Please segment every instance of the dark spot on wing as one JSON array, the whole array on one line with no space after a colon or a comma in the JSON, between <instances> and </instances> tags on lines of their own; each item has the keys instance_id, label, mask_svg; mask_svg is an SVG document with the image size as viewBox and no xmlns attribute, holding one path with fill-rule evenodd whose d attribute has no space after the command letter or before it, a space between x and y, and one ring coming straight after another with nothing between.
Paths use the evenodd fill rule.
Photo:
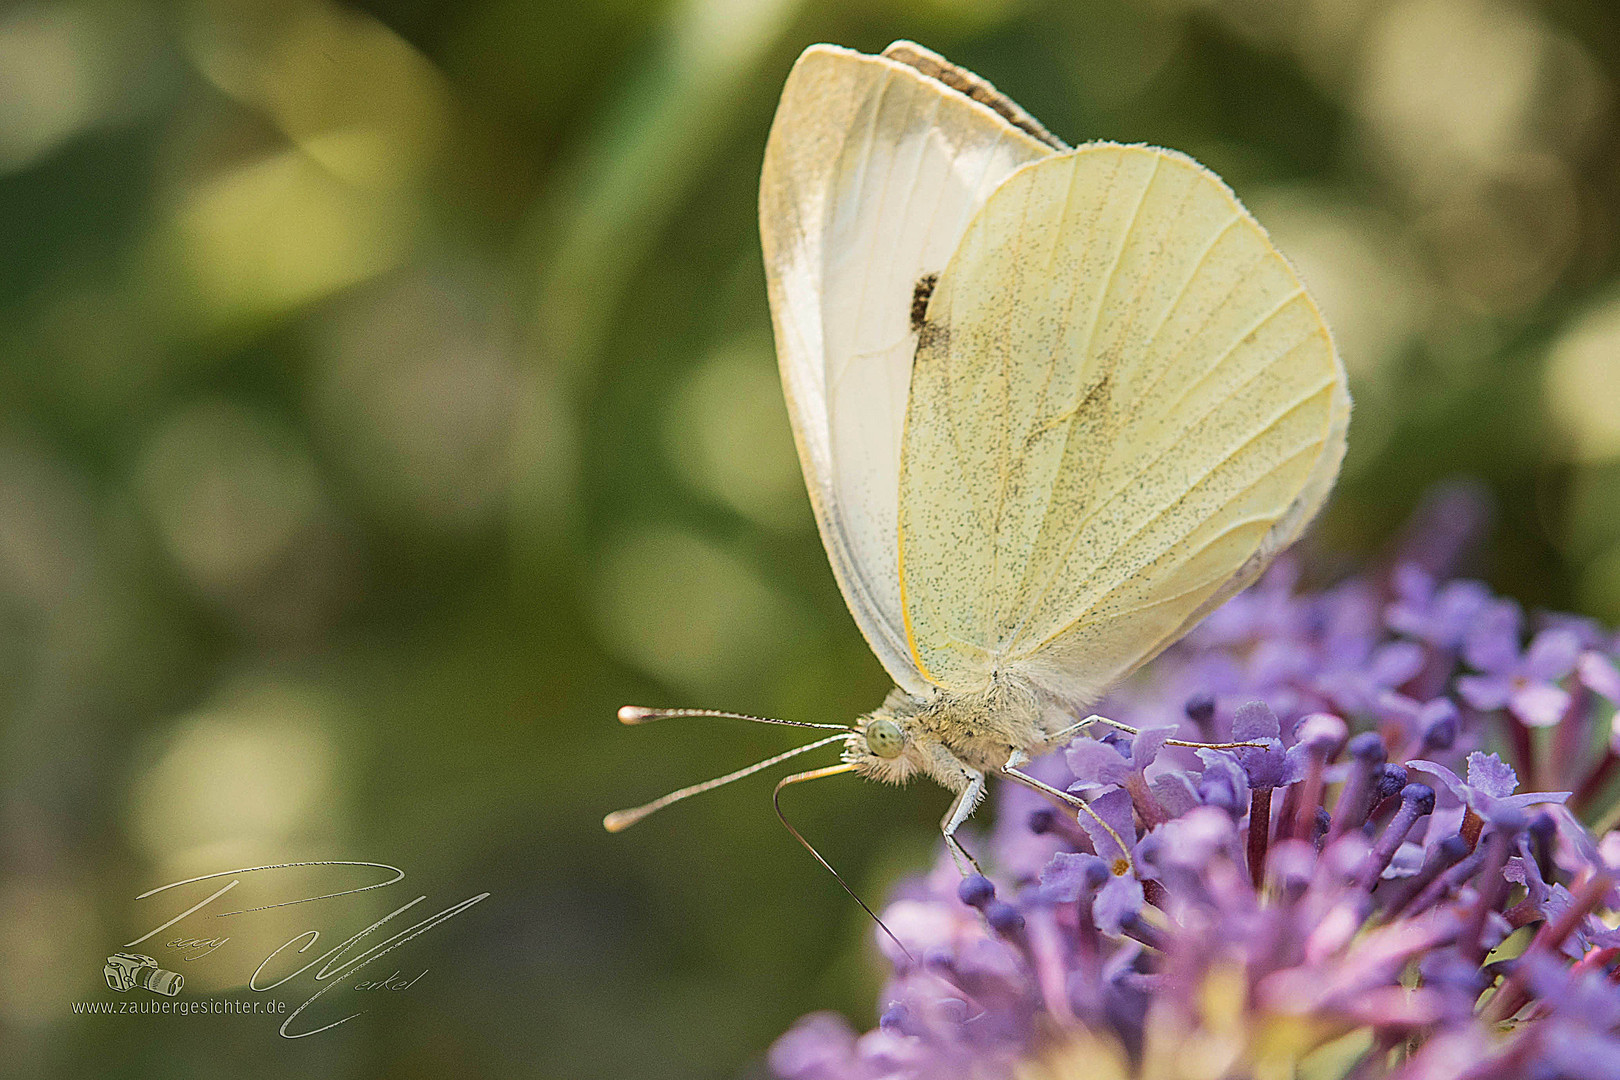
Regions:
<instances>
[{"instance_id":1,"label":"dark spot on wing","mask_svg":"<svg viewBox=\"0 0 1620 1080\"><path fill-rule=\"evenodd\" d=\"M927 355L938 356L948 351L950 338L949 327L943 323L937 321L924 321L918 328L918 342L916 356L920 359Z\"/></svg>"},{"instance_id":2,"label":"dark spot on wing","mask_svg":"<svg viewBox=\"0 0 1620 1080\"><path fill-rule=\"evenodd\" d=\"M919 278L915 285L910 310L910 320L913 331L920 333L926 318L927 307L938 280L938 273L929 273Z\"/></svg>"},{"instance_id":3,"label":"dark spot on wing","mask_svg":"<svg viewBox=\"0 0 1620 1080\"><path fill-rule=\"evenodd\" d=\"M1112 404L1112 371L1103 374L1085 393L1075 408L1075 415L1080 422L1088 422L1107 414Z\"/></svg>"}]
</instances>

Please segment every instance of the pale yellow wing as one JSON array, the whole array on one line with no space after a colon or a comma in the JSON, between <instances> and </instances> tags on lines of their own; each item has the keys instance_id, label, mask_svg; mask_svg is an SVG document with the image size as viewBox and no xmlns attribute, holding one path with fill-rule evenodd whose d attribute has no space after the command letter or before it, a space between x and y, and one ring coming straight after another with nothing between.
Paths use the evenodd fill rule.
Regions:
<instances>
[{"instance_id":1,"label":"pale yellow wing","mask_svg":"<svg viewBox=\"0 0 1620 1080\"><path fill-rule=\"evenodd\" d=\"M1001 185L974 219L930 299L916 359L904 432L899 521L903 607L912 659L927 681L956 692L982 689L996 672L1020 672L1059 697L1083 703L1177 638L1211 607L1245 584L1308 523L1330 488L1343 452L1350 400L1329 333L1298 278L1222 181L1183 155L1150 147L1092 144L1024 166Z\"/></svg>"},{"instance_id":2,"label":"pale yellow wing","mask_svg":"<svg viewBox=\"0 0 1620 1080\"><path fill-rule=\"evenodd\" d=\"M801 55L787 81L769 139L761 179L760 226L782 378L809 492L826 551L847 603L876 655L899 685L915 694L927 690L906 646L899 597L896 534L900 441L916 339L910 312L919 279L942 270L975 212L1013 168L1053 152L1029 119L983 82L916 46L901 41L888 50L909 62L816 45Z\"/></svg>"}]
</instances>

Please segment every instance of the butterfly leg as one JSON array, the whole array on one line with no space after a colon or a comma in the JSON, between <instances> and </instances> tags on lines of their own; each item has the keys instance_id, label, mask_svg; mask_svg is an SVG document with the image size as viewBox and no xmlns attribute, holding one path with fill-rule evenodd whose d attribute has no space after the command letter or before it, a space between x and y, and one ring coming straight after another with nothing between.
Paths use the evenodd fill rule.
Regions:
<instances>
[{"instance_id":1,"label":"butterfly leg","mask_svg":"<svg viewBox=\"0 0 1620 1080\"><path fill-rule=\"evenodd\" d=\"M1107 822L1102 819L1084 799L1054 787L1023 771L1019 768L1030 760L1026 753L1015 749L1001 770L1002 774L1040 793L1076 809L1089 816L1109 834L1123 852L1129 852L1130 847Z\"/></svg>"},{"instance_id":2,"label":"butterfly leg","mask_svg":"<svg viewBox=\"0 0 1620 1080\"><path fill-rule=\"evenodd\" d=\"M1139 729L1115 720L1096 714L1091 714L1084 719L1053 734L1045 737L1045 744L1052 745L1094 723L1102 723L1132 736L1140 733ZM1218 743L1191 741L1172 738L1166 740L1166 745L1170 745L1203 749L1233 749L1253 746L1262 747L1267 744L1263 740L1241 741Z\"/></svg>"},{"instance_id":3,"label":"butterfly leg","mask_svg":"<svg viewBox=\"0 0 1620 1080\"><path fill-rule=\"evenodd\" d=\"M1082 720L1045 737L1045 742L1054 744L1066 737L1074 734L1094 723L1114 724L1113 722L1097 714L1091 714Z\"/></svg>"},{"instance_id":4,"label":"butterfly leg","mask_svg":"<svg viewBox=\"0 0 1620 1080\"><path fill-rule=\"evenodd\" d=\"M979 865L956 838L955 834L960 825L967 820L984 796L986 782L984 773L964 767L969 782L958 794L940 824L944 839L960 872L965 878L971 872L983 874Z\"/></svg>"}]
</instances>

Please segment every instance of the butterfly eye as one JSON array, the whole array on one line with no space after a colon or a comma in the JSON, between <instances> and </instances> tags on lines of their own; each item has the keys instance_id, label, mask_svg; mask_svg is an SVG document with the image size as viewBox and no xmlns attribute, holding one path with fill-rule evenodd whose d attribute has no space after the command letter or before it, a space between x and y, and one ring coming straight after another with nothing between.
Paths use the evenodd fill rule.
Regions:
<instances>
[{"instance_id":1,"label":"butterfly eye","mask_svg":"<svg viewBox=\"0 0 1620 1080\"><path fill-rule=\"evenodd\" d=\"M898 725L891 720L884 718L878 718L869 722L864 729L865 738L870 751L881 758L890 759L898 757L902 751L904 743L904 737Z\"/></svg>"}]
</instances>

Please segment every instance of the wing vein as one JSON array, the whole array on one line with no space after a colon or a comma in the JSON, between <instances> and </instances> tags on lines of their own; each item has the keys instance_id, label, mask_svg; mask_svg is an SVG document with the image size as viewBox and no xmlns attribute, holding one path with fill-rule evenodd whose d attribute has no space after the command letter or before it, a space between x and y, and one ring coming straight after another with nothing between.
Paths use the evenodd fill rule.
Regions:
<instances>
[{"instance_id":1,"label":"wing vein","mask_svg":"<svg viewBox=\"0 0 1620 1080\"><path fill-rule=\"evenodd\" d=\"M1110 293L1140 212L1158 172L1162 158L1155 153L1151 171L1134 206L1128 223L1122 232L1120 242L1098 295L1097 303L1088 332L1086 345L1081 355L1087 357L1091 355L1095 344L1096 334Z\"/></svg>"},{"instance_id":2,"label":"wing vein","mask_svg":"<svg viewBox=\"0 0 1620 1080\"><path fill-rule=\"evenodd\" d=\"M1142 403L1148 400L1177 361L1183 357L1189 347L1227 305L1248 280L1256 268L1266 261L1268 253L1260 252L1253 257L1250 263L1236 279L1218 303L1211 305L1198 325L1177 350L1168 357L1138 394L1130 419L1134 420L1142 407ZM1213 369L1213 364L1203 374Z\"/></svg>"},{"instance_id":3,"label":"wing vein","mask_svg":"<svg viewBox=\"0 0 1620 1080\"><path fill-rule=\"evenodd\" d=\"M1187 291L1203 269L1209 257L1223 238L1229 233L1232 227L1243 220L1243 215L1235 210L1221 228L1215 231L1200 253L1199 257L1193 262L1188 273L1165 308L1158 323L1147 337L1146 342L1150 345L1157 340L1159 335L1186 295Z\"/></svg>"},{"instance_id":4,"label":"wing vein","mask_svg":"<svg viewBox=\"0 0 1620 1080\"><path fill-rule=\"evenodd\" d=\"M1242 345L1279 315L1296 300L1306 295L1302 285L1285 296L1271 309L1248 327L1241 335L1237 335L1228 347L1194 379L1188 383L1166 409L1166 413L1174 411L1201 382L1217 369ZM1315 334L1314 328L1295 341L1279 357L1267 362L1266 368Z\"/></svg>"},{"instance_id":5,"label":"wing vein","mask_svg":"<svg viewBox=\"0 0 1620 1080\"><path fill-rule=\"evenodd\" d=\"M1106 497L1094 501L1073 527L1060 555L1053 563L1053 568L1035 598L1026 609L1018 625L1007 638L1009 646L1015 643L1053 586L1080 535L1102 509L1134 484L1169 453L1174 445L1167 445L1163 450L1140 464L1136 471L1116 484ZM1256 380L1309 339L1307 334L1276 354L1245 381L1188 423L1186 429L1194 427L1240 394ZM1136 419L1134 412L1131 421Z\"/></svg>"},{"instance_id":6,"label":"wing vein","mask_svg":"<svg viewBox=\"0 0 1620 1080\"><path fill-rule=\"evenodd\" d=\"M833 453L832 406L838 386L846 376L857 355L853 353L838 364L823 364L823 411L824 436L831 476L826 498L839 509L830 516L841 552L840 562L845 568L852 587L860 596L860 609L875 612L883 611L866 569L854 555L857 549L849 533L850 523L839 495L839 474L837 456ZM873 94L871 112L860 140L861 163L858 169L859 185L856 199L849 205L857 207L864 204L870 185L873 155L878 124L892 84L893 71L885 69ZM898 651L902 643L889 620L880 616L873 620L873 631L883 638L891 651ZM822 295L827 295L827 262L822 261ZM826 328L824 324L821 333L822 349L827 347ZM835 224L830 218L823 226L824 230ZM825 236L820 247L826 250ZM865 270L870 272L869 258Z\"/></svg>"},{"instance_id":7,"label":"wing vein","mask_svg":"<svg viewBox=\"0 0 1620 1080\"><path fill-rule=\"evenodd\" d=\"M1158 242L1161 252L1165 237L1184 215L1197 187L1190 184L1179 198L1174 212L1166 217ZM1050 512L1060 473L1054 469L1049 477L1045 493L1041 500L1042 509L1037 517L1043 522ZM1168 318L1168 313L1180 300L1197 271L1197 266L1182 284L1170 302L1153 333L1145 340L1150 343ZM1134 327L1142 296L1152 275L1143 275L1143 279L1137 286L1132 301L1127 329ZM1057 365L1057 359L1054 355L1053 362L1048 364L1035 414L1038 419L1044 410L1046 395ZM1064 449L1059 455L1059 461L1066 460L1068 447L1078 426L1078 404L1068 417L1068 429L1064 438ZM1074 275L1074 282L1071 286L1069 298L1064 310L1063 323L1072 315L1073 301L1081 280L1081 275ZM1079 170L1073 168L1064 202L1064 212L1060 222L1066 222L1075 177ZM1212 239L1198 259L1200 265L1217 240ZM1124 352L1122 348L1114 366L1116 370L1124 363ZM1150 178L1144 190L1143 203L1151 189L1154 177ZM1013 640L1023 630L1021 623L1012 633ZM1056 242L1053 246L1054 258L1049 260L1048 271L1055 262ZM1135 232L1137 221L1135 217L1127 235ZM1080 360L1082 367L1092 358L1083 355ZM1230 226L1230 222L1219 231L1222 235ZM1136 406L1132 407L1132 416L1134 420ZM1239 215L1234 215L1232 222L1239 220ZM1095 387L1084 396L1096 391ZM1059 422L1059 418L1054 418L1053 423ZM1120 254L1123 258L1124 246ZM1129 246L1128 238L1125 247Z\"/></svg>"},{"instance_id":8,"label":"wing vein","mask_svg":"<svg viewBox=\"0 0 1620 1080\"><path fill-rule=\"evenodd\" d=\"M1105 600L1119 590L1115 588L1078 614L1072 619L1032 648L1023 653L1008 658L1014 662L1034 655L1075 628ZM1169 597L1122 610L1116 614L1121 616L1135 613L1176 600L1181 599L1207 586L1211 580L1222 580L1230 575L1223 572ZM1267 520L1267 515L1255 514L1234 522L1206 544L1206 548L1218 542L1223 538L1244 527ZM1283 464L1289 463L1322 444L1318 443L1307 444L1284 460ZM1268 477L1262 476L1244 488L1240 494L1247 493Z\"/></svg>"},{"instance_id":9,"label":"wing vein","mask_svg":"<svg viewBox=\"0 0 1620 1080\"><path fill-rule=\"evenodd\" d=\"M877 125L892 78L892 72L885 71L884 78L877 93L873 111L872 123L867 133L865 153L862 169L862 190L857 206L864 202L866 193L865 183L871 162L871 152L875 139ZM858 329L864 324L868 300L873 291L871 287L871 274L874 261L873 253L869 244L861 273L861 283L853 325ZM889 166L884 170L877 205L881 207L887 195L894 172L892 159ZM855 353L846 362L846 367L853 363Z\"/></svg>"},{"instance_id":10,"label":"wing vein","mask_svg":"<svg viewBox=\"0 0 1620 1080\"><path fill-rule=\"evenodd\" d=\"M1063 205L1062 216L1059 220L1059 234L1067 226L1076 181L1080 171L1076 164L1071 163ZM1066 325L1073 315L1074 306L1083 280L1082 275L1075 274L1071 283L1065 303L1062 324ZM1047 398L1056 366L1055 362L1048 365L1037 400L1035 416L1039 417L1045 410ZM1055 239L1047 267L1049 277L1055 264L1055 257L1058 245ZM1119 164L1116 160L1110 184L1111 191L1113 179L1117 179Z\"/></svg>"},{"instance_id":11,"label":"wing vein","mask_svg":"<svg viewBox=\"0 0 1620 1080\"><path fill-rule=\"evenodd\" d=\"M1097 565L1103 565L1127 543L1134 539L1149 526L1240 451L1268 432L1290 413L1333 385L1332 376L1278 412L1261 428L1217 459L1170 502L1145 521L1137 530L1122 539L1104 556L1097 560ZM1138 480L1153 465L1158 463L1173 448L1168 446L1137 470L1129 480L1117 487L1107 500L1099 500L1071 532L1045 583L1027 607L1018 634L1022 632L1053 587L1082 531L1100 508ZM1239 394L1267 371L1278 360L1292 352L1290 348L1208 409L1187 427L1195 426ZM1009 644L1016 645L1016 633Z\"/></svg>"}]
</instances>

